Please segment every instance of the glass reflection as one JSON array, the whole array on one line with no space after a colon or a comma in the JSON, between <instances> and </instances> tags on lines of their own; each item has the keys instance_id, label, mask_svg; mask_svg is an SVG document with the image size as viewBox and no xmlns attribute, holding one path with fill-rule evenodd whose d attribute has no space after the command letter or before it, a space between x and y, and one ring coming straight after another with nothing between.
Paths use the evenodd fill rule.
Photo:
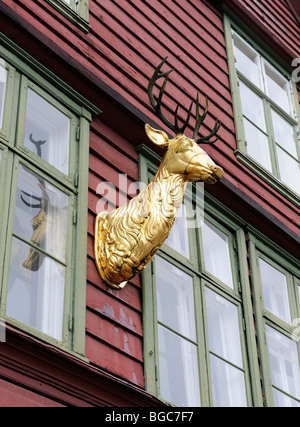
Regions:
<instances>
[{"instance_id":1,"label":"glass reflection","mask_svg":"<svg viewBox=\"0 0 300 427\"><path fill-rule=\"evenodd\" d=\"M256 160L267 169L272 173L272 166L269 146L268 137L255 126L246 119L244 119L245 135L247 143L247 153Z\"/></svg>"},{"instance_id":2,"label":"glass reflection","mask_svg":"<svg viewBox=\"0 0 300 427\"><path fill-rule=\"evenodd\" d=\"M214 407L247 407L247 400L246 396L244 374L243 372L215 356L211 354L210 358L212 385Z\"/></svg>"},{"instance_id":3,"label":"glass reflection","mask_svg":"<svg viewBox=\"0 0 300 427\"><path fill-rule=\"evenodd\" d=\"M240 92L242 105L243 115L245 116L258 127L266 133L266 126L263 100L253 91L245 84L240 80Z\"/></svg>"},{"instance_id":4,"label":"glass reflection","mask_svg":"<svg viewBox=\"0 0 300 427\"><path fill-rule=\"evenodd\" d=\"M168 262L157 256L156 259L156 276L157 302L158 320L180 333L195 341L196 338L196 333L194 309L194 305L193 282L192 277L188 275Z\"/></svg>"},{"instance_id":5,"label":"glass reflection","mask_svg":"<svg viewBox=\"0 0 300 427\"><path fill-rule=\"evenodd\" d=\"M259 57L256 51L253 49L235 33L233 33L234 48L234 52L236 61L236 66L239 71L252 82L259 87L261 86L260 82L258 65L259 63Z\"/></svg>"},{"instance_id":6,"label":"glass reflection","mask_svg":"<svg viewBox=\"0 0 300 427\"><path fill-rule=\"evenodd\" d=\"M46 181L41 179L20 164L18 174L17 191L13 230L15 234L30 242L63 262L65 261L66 253L67 225L68 207L68 196L54 187ZM35 269L36 258L40 255L32 253L27 260L28 268Z\"/></svg>"},{"instance_id":7,"label":"glass reflection","mask_svg":"<svg viewBox=\"0 0 300 427\"><path fill-rule=\"evenodd\" d=\"M267 340L269 351L270 366L273 385L277 387L287 394L300 400L300 377L299 360L296 342L288 338L274 329L267 325L266 328ZM276 397L278 406L285 406L280 402L284 402L283 393L279 394L277 392Z\"/></svg>"},{"instance_id":8,"label":"glass reflection","mask_svg":"<svg viewBox=\"0 0 300 427\"><path fill-rule=\"evenodd\" d=\"M183 407L200 406L199 379L199 373L197 353L197 346L172 332L158 324L159 358L160 388L160 396L178 406Z\"/></svg>"},{"instance_id":9,"label":"glass reflection","mask_svg":"<svg viewBox=\"0 0 300 427\"><path fill-rule=\"evenodd\" d=\"M291 322L289 302L287 285L286 276L281 272L259 257L259 263L263 293L264 303L265 308L272 313L286 322L289 323Z\"/></svg>"},{"instance_id":10,"label":"glass reflection","mask_svg":"<svg viewBox=\"0 0 300 427\"><path fill-rule=\"evenodd\" d=\"M68 197L50 184L19 164L17 187L10 265L6 310L7 315L56 339L61 340L62 336L64 297L65 269L68 205Z\"/></svg>"},{"instance_id":11,"label":"glass reflection","mask_svg":"<svg viewBox=\"0 0 300 427\"><path fill-rule=\"evenodd\" d=\"M223 358L242 368L243 364L242 359L237 307L233 304L208 288L205 289L207 312L208 333L210 350L219 355Z\"/></svg>"},{"instance_id":12,"label":"glass reflection","mask_svg":"<svg viewBox=\"0 0 300 427\"><path fill-rule=\"evenodd\" d=\"M300 166L298 161L297 161L278 146L276 146L279 163L279 168L280 172L281 180L289 186L293 190L300 195Z\"/></svg>"},{"instance_id":13,"label":"glass reflection","mask_svg":"<svg viewBox=\"0 0 300 427\"><path fill-rule=\"evenodd\" d=\"M214 406L247 406L247 403L241 346L241 340L239 328L238 311L236 306L212 290L206 287L205 291L207 311L207 319L208 333L209 349L212 354L210 355L212 385Z\"/></svg>"},{"instance_id":14,"label":"glass reflection","mask_svg":"<svg viewBox=\"0 0 300 427\"><path fill-rule=\"evenodd\" d=\"M266 90L269 97L276 103L286 112L291 113L291 110L288 93L289 84L287 79L285 79L282 75L278 73L275 69L265 62L265 68Z\"/></svg>"},{"instance_id":15,"label":"glass reflection","mask_svg":"<svg viewBox=\"0 0 300 427\"><path fill-rule=\"evenodd\" d=\"M24 145L40 157L65 174L68 174L69 152L70 128L70 118L64 114L47 101L32 90L28 88L26 110L25 134Z\"/></svg>"},{"instance_id":16,"label":"glass reflection","mask_svg":"<svg viewBox=\"0 0 300 427\"><path fill-rule=\"evenodd\" d=\"M228 238L226 234L222 232L214 226L206 221L204 221L202 228L202 236L204 253L205 269L219 279L232 288L233 288L233 283L229 250Z\"/></svg>"},{"instance_id":17,"label":"glass reflection","mask_svg":"<svg viewBox=\"0 0 300 427\"><path fill-rule=\"evenodd\" d=\"M294 133L294 127L287 121L281 116L272 109L271 112L275 139L277 143L293 156L297 158L297 152Z\"/></svg>"},{"instance_id":18,"label":"glass reflection","mask_svg":"<svg viewBox=\"0 0 300 427\"><path fill-rule=\"evenodd\" d=\"M277 407L300 407L300 402L281 392L275 388L273 388L274 406Z\"/></svg>"},{"instance_id":19,"label":"glass reflection","mask_svg":"<svg viewBox=\"0 0 300 427\"><path fill-rule=\"evenodd\" d=\"M30 246L13 236L11 254L11 259L6 308L6 314L11 317L19 321L59 340L63 339L62 337L65 271L64 267L43 254L38 257L38 264L36 270L29 269L24 266L24 261L30 251Z\"/></svg>"},{"instance_id":20,"label":"glass reflection","mask_svg":"<svg viewBox=\"0 0 300 427\"><path fill-rule=\"evenodd\" d=\"M189 258L189 251L188 232L187 221L186 208L183 203L178 211L178 213L175 222L173 226L170 234L166 240L165 243L173 249L185 256L187 258Z\"/></svg>"}]
</instances>

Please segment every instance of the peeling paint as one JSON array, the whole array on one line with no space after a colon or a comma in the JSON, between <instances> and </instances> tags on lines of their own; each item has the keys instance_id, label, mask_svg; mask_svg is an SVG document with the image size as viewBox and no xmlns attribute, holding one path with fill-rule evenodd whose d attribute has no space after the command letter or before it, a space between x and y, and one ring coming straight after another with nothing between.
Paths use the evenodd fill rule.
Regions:
<instances>
[{"instance_id":1,"label":"peeling paint","mask_svg":"<svg viewBox=\"0 0 300 427\"><path fill-rule=\"evenodd\" d=\"M134 331L136 330L136 328L131 317L128 319L123 309L120 306L120 323L124 326L125 326L130 329Z\"/></svg>"},{"instance_id":2,"label":"peeling paint","mask_svg":"<svg viewBox=\"0 0 300 427\"><path fill-rule=\"evenodd\" d=\"M101 311L99 312L110 318L111 319L116 321L117 320L115 316L115 313L113 307L109 306L111 305L105 304L102 310L98 310Z\"/></svg>"},{"instance_id":3,"label":"peeling paint","mask_svg":"<svg viewBox=\"0 0 300 427\"><path fill-rule=\"evenodd\" d=\"M138 385L139 385L136 373L134 372L132 372L132 377L131 375L132 381L132 382Z\"/></svg>"},{"instance_id":4,"label":"peeling paint","mask_svg":"<svg viewBox=\"0 0 300 427\"><path fill-rule=\"evenodd\" d=\"M123 350L130 355L131 355L131 352L129 346L129 341L128 337L126 333L124 333L123 338Z\"/></svg>"}]
</instances>

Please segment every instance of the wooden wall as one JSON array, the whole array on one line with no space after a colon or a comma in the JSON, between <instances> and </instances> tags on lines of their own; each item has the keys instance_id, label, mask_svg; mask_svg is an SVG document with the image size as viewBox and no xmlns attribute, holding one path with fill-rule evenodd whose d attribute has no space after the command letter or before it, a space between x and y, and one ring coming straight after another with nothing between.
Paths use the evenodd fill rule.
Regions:
<instances>
[{"instance_id":1,"label":"wooden wall","mask_svg":"<svg viewBox=\"0 0 300 427\"><path fill-rule=\"evenodd\" d=\"M1 407L38 407L62 407L65 406L54 401L29 390L25 390L21 387L10 382L5 381L0 378L0 396L1 394L0 403Z\"/></svg>"},{"instance_id":2,"label":"wooden wall","mask_svg":"<svg viewBox=\"0 0 300 427\"><path fill-rule=\"evenodd\" d=\"M195 99L198 90L202 104L205 96L209 98L209 113L202 131L206 135L213 126L216 117L222 121L221 140L215 147L207 147L207 151L217 163L224 168L227 181L248 199L268 213L291 232L299 234L299 209L236 160L234 153L236 146L235 132L224 37L222 13L216 6L217 1L203 0L90 0L90 31L86 34L71 23L45 0L2 0L1 4L9 6L15 15L29 24L26 31L39 40L40 45L47 43L46 51L34 49L34 43L25 38L20 28L2 28L7 35L103 110L103 114L94 120L91 126L90 151L89 212L88 230L86 355L90 362L143 388L143 336L140 279L136 277L122 292L109 289L102 283L96 270L93 254L93 229L96 209L100 196L96 191L101 182L109 181L119 189L119 174L128 174L128 184L138 180L138 156L133 146L146 141L142 131L142 122L134 118L134 111L162 127L149 105L146 88L154 67L168 54L168 60L164 70L168 67L177 69L171 74L164 98L165 114L170 117L178 102L181 106L180 115L185 118L191 99ZM300 57L299 27L284 0L236 0L228 3L243 11L240 16L251 16L265 27L267 40L272 40L274 46L289 52L289 57ZM194 123L194 116L185 134L191 136ZM108 96L115 105L114 109L106 108ZM234 204L227 199L227 205L238 211L238 201ZM108 88L109 92L101 91L100 81ZM224 194L219 197L225 203L228 196ZM256 222L253 216L248 221ZM124 201L125 196L121 195L120 200ZM129 104L130 112L125 109Z\"/></svg>"},{"instance_id":3,"label":"wooden wall","mask_svg":"<svg viewBox=\"0 0 300 427\"><path fill-rule=\"evenodd\" d=\"M299 25L292 10L288 6L287 2L284 0L274 0L271 2L265 1L245 0L241 0L241 4L247 8L252 15L256 18L287 48L297 57L299 57L300 44L299 31Z\"/></svg>"}]
</instances>

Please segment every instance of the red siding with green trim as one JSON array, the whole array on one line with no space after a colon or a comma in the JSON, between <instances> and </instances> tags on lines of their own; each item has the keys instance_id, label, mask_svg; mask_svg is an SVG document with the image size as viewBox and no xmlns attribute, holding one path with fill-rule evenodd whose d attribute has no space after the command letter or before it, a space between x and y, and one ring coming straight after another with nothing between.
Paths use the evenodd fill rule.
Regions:
<instances>
[{"instance_id":1,"label":"red siding with green trim","mask_svg":"<svg viewBox=\"0 0 300 427\"><path fill-rule=\"evenodd\" d=\"M144 388L142 307L140 278L136 277L123 291L111 290L101 280L96 269L93 252L95 209L101 195L96 193L100 182L110 181L118 190L120 173L128 176L128 185L138 180L138 156L134 147L141 143L148 143L143 131L143 117L163 128L150 107L147 96L147 85L154 67L168 54L167 67L176 68L169 80L163 101L166 115L171 115L177 104L181 105L180 116L185 117L191 101L199 90L201 103L207 94L209 102L209 112L202 133L208 133L217 117L222 121L221 140L213 147L206 147L208 153L225 171L226 180L249 200L270 214L290 232L300 234L299 209L243 165L235 158L236 141L223 26L223 15L216 2L207 0L90 0L90 32L85 33L44 0L1 0L0 15L1 30L8 37L69 84L104 112L91 123L88 219L86 336L86 356L90 363L136 386ZM300 57L299 24L285 0L235 0L226 2L243 18L254 27L258 21L265 32L265 41L271 41L278 51L287 50L286 57ZM206 188L217 198L246 220L287 249L295 248L288 235L278 235L276 227L244 206L237 196L233 196L220 185ZM191 137L195 117L185 133ZM126 201L126 196L122 194L117 196L117 203ZM109 91L102 90L102 83ZM300 100L300 85L297 92Z\"/></svg>"}]
</instances>

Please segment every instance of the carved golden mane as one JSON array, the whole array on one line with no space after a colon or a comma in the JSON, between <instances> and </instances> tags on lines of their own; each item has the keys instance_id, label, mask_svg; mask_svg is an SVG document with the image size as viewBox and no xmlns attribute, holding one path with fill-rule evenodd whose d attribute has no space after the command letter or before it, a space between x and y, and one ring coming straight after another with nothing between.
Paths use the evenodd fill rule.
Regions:
<instances>
[{"instance_id":1,"label":"carved golden mane","mask_svg":"<svg viewBox=\"0 0 300 427\"><path fill-rule=\"evenodd\" d=\"M184 193L185 183L180 175L169 176L164 169L162 161L161 166L152 181L139 195L135 197L126 205L109 213L102 213L97 216L95 231L98 235L96 253L101 253L101 259L99 264L100 274L110 286L122 288L128 280L143 270L169 235L176 217L177 211L181 204Z\"/></svg>"}]
</instances>

